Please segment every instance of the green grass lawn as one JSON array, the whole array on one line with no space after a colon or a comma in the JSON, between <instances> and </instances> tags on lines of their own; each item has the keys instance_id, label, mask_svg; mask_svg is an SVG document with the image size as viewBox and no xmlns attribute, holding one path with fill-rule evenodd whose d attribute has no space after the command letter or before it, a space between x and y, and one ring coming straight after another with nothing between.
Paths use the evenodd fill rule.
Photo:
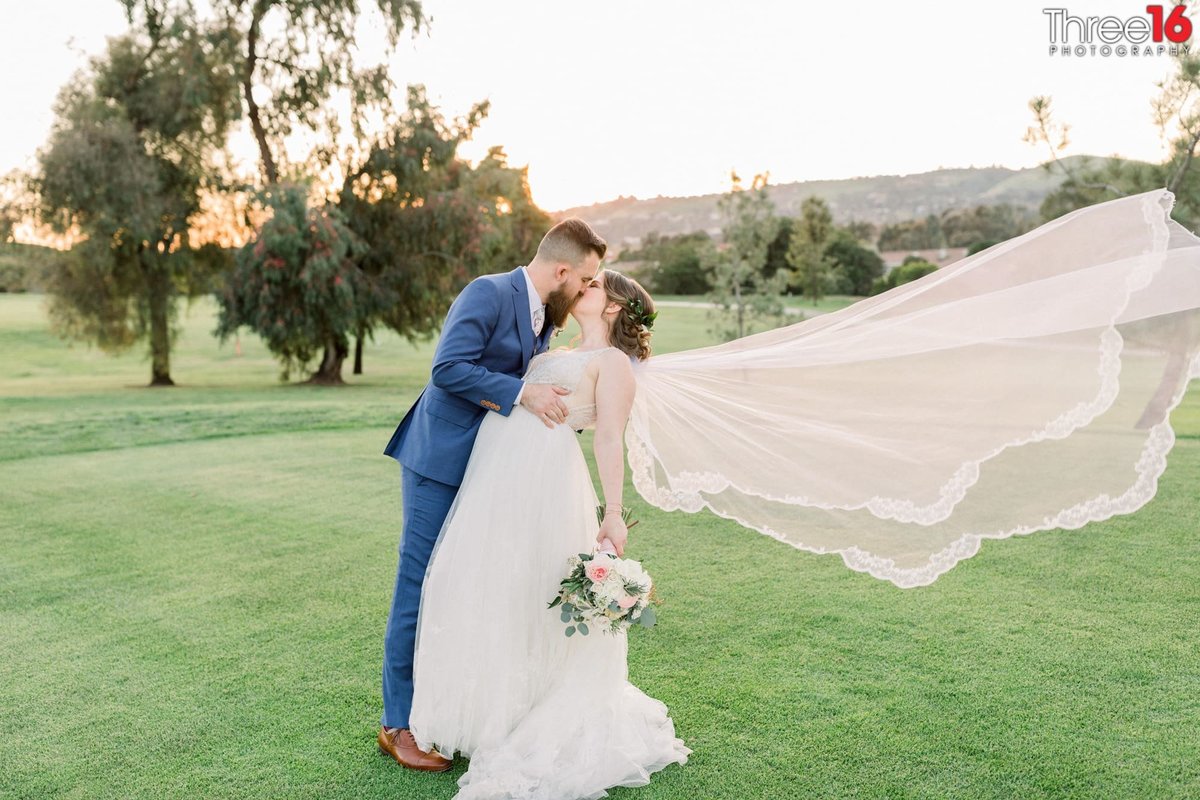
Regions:
<instances>
[{"instance_id":1,"label":"green grass lawn","mask_svg":"<svg viewBox=\"0 0 1200 800\"><path fill-rule=\"evenodd\" d=\"M48 332L39 297L0 295L0 798L450 798L467 762L439 776L410 773L376 752L381 645L397 556L400 513L399 470L380 450L426 379L432 348L383 335L366 349L366 374L336 389L278 384L276 366L255 338L218 347L211 304L201 302L189 313L172 365L178 388L146 390L150 366L138 353L118 358L61 343ZM1200 396L1194 389L1173 417L1179 437L1155 500L1136 514L1085 527L994 542L927 588L904 590L845 568L838 557L807 554L707 514L658 513L627 491L639 519L628 553L648 565L665 599L656 628L630 634L630 679L669 706L679 734L694 751L688 763L655 774L649 787L612 790L612 798L707 800L714 798L1179 798L1200 796L1200 507ZM703 309L663 309L655 342L664 351L708 343Z\"/></svg>"}]
</instances>

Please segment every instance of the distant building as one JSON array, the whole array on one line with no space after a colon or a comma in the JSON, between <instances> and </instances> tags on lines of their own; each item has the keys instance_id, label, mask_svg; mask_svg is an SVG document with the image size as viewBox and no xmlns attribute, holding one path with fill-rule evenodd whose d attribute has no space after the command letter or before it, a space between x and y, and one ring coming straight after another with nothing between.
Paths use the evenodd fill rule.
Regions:
<instances>
[{"instance_id":1,"label":"distant building","mask_svg":"<svg viewBox=\"0 0 1200 800\"><path fill-rule=\"evenodd\" d=\"M939 248L919 250L897 250L881 251L880 255L884 262L885 274L895 267L900 266L908 256L914 256L933 264L940 268L957 261L966 256L968 248L964 247L954 247L950 248Z\"/></svg>"}]
</instances>

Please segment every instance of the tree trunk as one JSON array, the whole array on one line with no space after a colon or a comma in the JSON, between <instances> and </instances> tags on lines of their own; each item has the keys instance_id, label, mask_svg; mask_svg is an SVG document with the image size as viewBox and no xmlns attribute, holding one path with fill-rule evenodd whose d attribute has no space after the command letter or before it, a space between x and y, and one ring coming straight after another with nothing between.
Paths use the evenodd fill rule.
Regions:
<instances>
[{"instance_id":1,"label":"tree trunk","mask_svg":"<svg viewBox=\"0 0 1200 800\"><path fill-rule=\"evenodd\" d=\"M736 309L736 313L738 333L738 338L742 338L745 334L744 329L744 307L741 294L740 280L737 280L735 275L734 290Z\"/></svg>"},{"instance_id":2,"label":"tree trunk","mask_svg":"<svg viewBox=\"0 0 1200 800\"><path fill-rule=\"evenodd\" d=\"M261 121L261 111L253 96L253 81L258 59L258 55L256 51L261 23L268 9L268 3L259 0L253 8L250 28L247 34L247 56L242 78L242 86L252 130L259 147L264 172L268 185L277 184L277 169L266 138L265 129Z\"/></svg>"},{"instance_id":3,"label":"tree trunk","mask_svg":"<svg viewBox=\"0 0 1200 800\"><path fill-rule=\"evenodd\" d=\"M326 342L320 367L306 382L321 385L345 385L341 375L342 365L349 352L348 343L344 338L332 337Z\"/></svg>"},{"instance_id":4,"label":"tree trunk","mask_svg":"<svg viewBox=\"0 0 1200 800\"><path fill-rule=\"evenodd\" d=\"M151 281L149 302L150 308L150 340L152 371L150 386L173 386L174 383L170 376L170 370L169 289L169 278L156 271L151 276Z\"/></svg>"},{"instance_id":5,"label":"tree trunk","mask_svg":"<svg viewBox=\"0 0 1200 800\"><path fill-rule=\"evenodd\" d=\"M356 337L355 352L353 370L353 375L359 375L363 374L362 360L363 354L363 342L364 336L361 331Z\"/></svg>"}]
</instances>

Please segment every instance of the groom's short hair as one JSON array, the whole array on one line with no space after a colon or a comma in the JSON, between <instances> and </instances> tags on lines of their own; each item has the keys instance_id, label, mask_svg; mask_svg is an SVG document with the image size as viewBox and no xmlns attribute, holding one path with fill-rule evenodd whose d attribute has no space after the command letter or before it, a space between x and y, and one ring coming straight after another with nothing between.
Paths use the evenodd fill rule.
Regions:
<instances>
[{"instance_id":1,"label":"groom's short hair","mask_svg":"<svg viewBox=\"0 0 1200 800\"><path fill-rule=\"evenodd\" d=\"M540 242L536 255L540 259L555 263L566 263L576 266L582 264L590 252L595 252L602 260L607 250L606 241L602 238L582 219L572 217L559 222L550 229Z\"/></svg>"}]
</instances>

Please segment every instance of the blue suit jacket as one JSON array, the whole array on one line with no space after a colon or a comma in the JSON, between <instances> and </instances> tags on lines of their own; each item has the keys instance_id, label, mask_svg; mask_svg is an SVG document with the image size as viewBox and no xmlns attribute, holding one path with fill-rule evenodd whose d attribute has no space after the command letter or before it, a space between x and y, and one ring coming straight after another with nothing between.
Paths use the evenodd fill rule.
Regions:
<instances>
[{"instance_id":1,"label":"blue suit jacket","mask_svg":"<svg viewBox=\"0 0 1200 800\"><path fill-rule=\"evenodd\" d=\"M468 284L451 305L434 356L431 379L395 431L383 452L417 473L449 485L460 486L481 420L488 410L507 416L513 409L529 359L546 349L553 328L548 319L540 336L533 336L526 281L519 268L507 274L481 276Z\"/></svg>"}]
</instances>

